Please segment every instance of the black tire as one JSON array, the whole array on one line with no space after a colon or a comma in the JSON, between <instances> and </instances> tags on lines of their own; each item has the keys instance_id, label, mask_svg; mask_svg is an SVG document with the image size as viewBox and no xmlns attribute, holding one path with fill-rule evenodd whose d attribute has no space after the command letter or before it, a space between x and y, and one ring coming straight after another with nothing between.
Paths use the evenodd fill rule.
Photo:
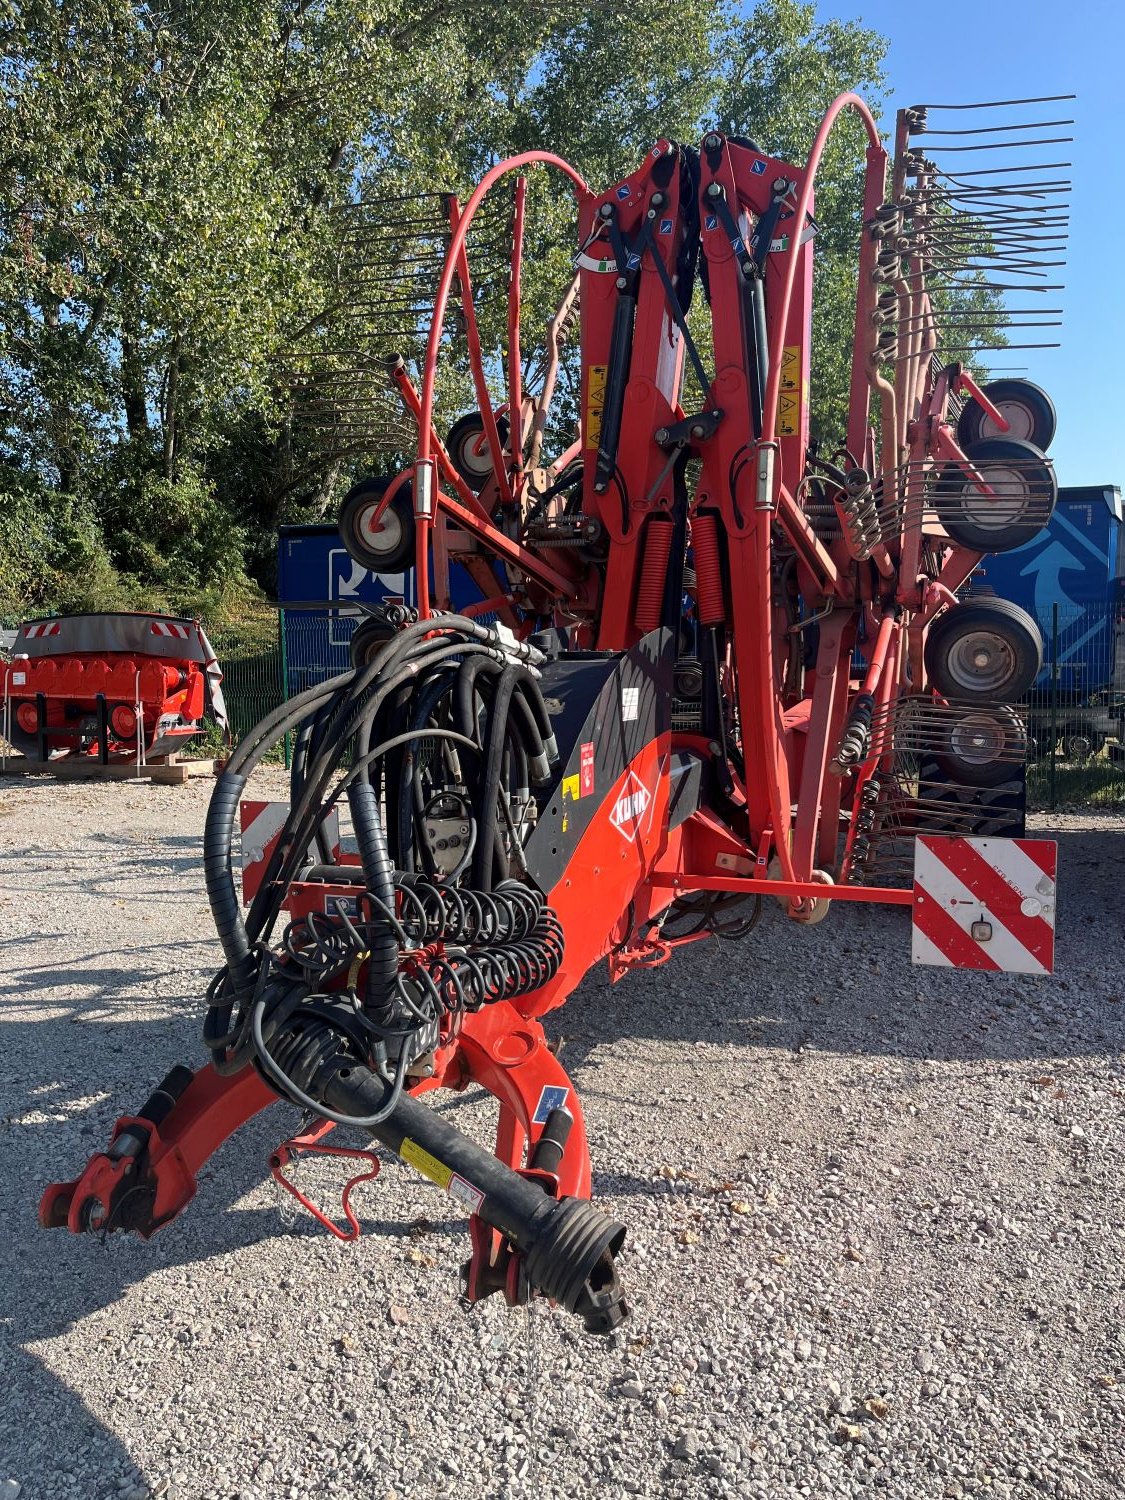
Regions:
<instances>
[{"instance_id":1,"label":"black tire","mask_svg":"<svg viewBox=\"0 0 1125 1500\"><path fill-rule=\"evenodd\" d=\"M1105 742L1105 736L1092 726L1081 722L1073 722L1064 725L1060 736L1059 745L1064 759L1072 763L1084 764L1097 755Z\"/></svg>"},{"instance_id":2,"label":"black tire","mask_svg":"<svg viewBox=\"0 0 1125 1500\"><path fill-rule=\"evenodd\" d=\"M464 481L474 493L480 493L494 477L491 455L486 442L481 444L485 428L480 412L472 412L459 419L450 430L446 442L446 448L453 466ZM501 444L506 444L509 433L508 420L502 416L497 419L497 427Z\"/></svg>"},{"instance_id":3,"label":"black tire","mask_svg":"<svg viewBox=\"0 0 1125 1500\"><path fill-rule=\"evenodd\" d=\"M968 704L994 704L1014 701L1025 695L1033 686L1043 666L1043 642L1034 620L1023 609L1003 599L970 600L946 611L928 629L925 647L925 665L933 688L944 697Z\"/></svg>"},{"instance_id":4,"label":"black tire","mask_svg":"<svg viewBox=\"0 0 1125 1500\"><path fill-rule=\"evenodd\" d=\"M392 638L395 632L394 628L383 620L372 618L368 618L360 623L353 633L349 644L350 658L353 667L361 668L369 665L375 653Z\"/></svg>"},{"instance_id":5,"label":"black tire","mask_svg":"<svg viewBox=\"0 0 1125 1500\"><path fill-rule=\"evenodd\" d=\"M1037 385L1021 379L1006 379L992 382L982 388L983 393L1011 424L1008 433L1001 433L982 408L972 398L965 404L958 421L958 439L962 448L991 438L1003 438L1028 442L1044 452L1049 448L1055 434L1057 422L1055 409L1050 397Z\"/></svg>"},{"instance_id":6,"label":"black tire","mask_svg":"<svg viewBox=\"0 0 1125 1500\"><path fill-rule=\"evenodd\" d=\"M345 497L338 522L341 539L350 556L375 573L398 573L414 564L415 527L411 493L405 484L393 498L382 518L380 531L374 534L370 529L370 517L392 480L387 477L372 477L356 483Z\"/></svg>"},{"instance_id":7,"label":"black tire","mask_svg":"<svg viewBox=\"0 0 1125 1500\"><path fill-rule=\"evenodd\" d=\"M938 516L950 537L964 546L986 553L1003 553L1021 546L1038 534L1050 522L1059 490L1053 466L1034 445L1005 438L989 438L965 448L966 456L995 492L994 498L982 494L958 464L947 464L934 488L933 499Z\"/></svg>"},{"instance_id":8,"label":"black tire","mask_svg":"<svg viewBox=\"0 0 1125 1500\"><path fill-rule=\"evenodd\" d=\"M1029 743L1025 724L1019 714L1007 705L964 709L955 717L943 721L942 730L943 748L934 755L938 765L955 784L980 787L993 787L1017 777L1028 755Z\"/></svg>"}]
</instances>

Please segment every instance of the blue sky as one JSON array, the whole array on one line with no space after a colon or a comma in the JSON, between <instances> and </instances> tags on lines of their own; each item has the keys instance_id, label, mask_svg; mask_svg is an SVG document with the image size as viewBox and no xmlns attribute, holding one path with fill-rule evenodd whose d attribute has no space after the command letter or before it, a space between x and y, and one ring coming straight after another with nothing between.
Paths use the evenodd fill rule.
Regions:
<instances>
[{"instance_id":1,"label":"blue sky","mask_svg":"<svg viewBox=\"0 0 1125 1500\"><path fill-rule=\"evenodd\" d=\"M1041 330L1041 339L1061 339L1062 349L995 354L996 365L1027 366L1022 373L1049 392L1057 408L1060 429L1051 451L1061 485L1125 484L1125 97L1125 7L1096 0L1061 7L1042 0L982 0L965 7L911 5L905 0L821 0L818 17L861 21L890 40L886 69L890 91L884 126L893 129L895 109L908 104L965 102L1074 93L1079 97L1064 106L1043 106L1041 115L1012 113L1011 120L1075 118L1074 129L1045 133L1074 135L1073 145L1046 148L1042 161L1070 161L1073 186L1067 265L1059 277L1066 289L1052 305L1064 307L1062 330ZM1003 165L1003 152L992 162L984 152L971 159L981 166ZM948 114L945 125L962 123Z\"/></svg>"}]
</instances>

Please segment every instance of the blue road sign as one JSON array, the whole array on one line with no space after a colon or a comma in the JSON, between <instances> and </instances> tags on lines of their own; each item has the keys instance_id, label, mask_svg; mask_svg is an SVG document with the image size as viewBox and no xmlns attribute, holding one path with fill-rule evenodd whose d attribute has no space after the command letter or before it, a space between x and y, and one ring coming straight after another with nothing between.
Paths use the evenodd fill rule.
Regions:
<instances>
[{"instance_id":1,"label":"blue road sign","mask_svg":"<svg viewBox=\"0 0 1125 1500\"><path fill-rule=\"evenodd\" d=\"M354 560L343 546L336 527L327 525L305 525L280 528L278 563L278 601L284 611L286 648L290 694L349 668L349 642L364 612L347 608L350 603L372 605L390 600L415 603L414 569L382 574L373 572ZM461 566L451 565L451 598L454 608L480 601L480 592ZM333 609L293 609L296 604L338 606Z\"/></svg>"}]
</instances>

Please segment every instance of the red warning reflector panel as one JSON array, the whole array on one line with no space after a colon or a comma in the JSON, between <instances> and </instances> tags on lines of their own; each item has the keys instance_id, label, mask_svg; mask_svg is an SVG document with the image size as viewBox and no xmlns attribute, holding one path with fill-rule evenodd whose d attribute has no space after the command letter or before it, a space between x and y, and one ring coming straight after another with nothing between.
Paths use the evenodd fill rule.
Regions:
<instances>
[{"instance_id":1,"label":"red warning reflector panel","mask_svg":"<svg viewBox=\"0 0 1125 1500\"><path fill-rule=\"evenodd\" d=\"M250 906L262 883L269 860L277 845L289 812L289 803L243 800L240 805L243 903ZM334 857L338 858L340 850L339 816L334 809L324 820L325 828ZM309 849L309 861L316 862L319 858L314 840Z\"/></svg>"},{"instance_id":2,"label":"red warning reflector panel","mask_svg":"<svg viewBox=\"0 0 1125 1500\"><path fill-rule=\"evenodd\" d=\"M1050 840L927 835L916 837L912 917L912 960L916 964L1044 975L1053 972L1054 954L1057 844Z\"/></svg>"}]
</instances>

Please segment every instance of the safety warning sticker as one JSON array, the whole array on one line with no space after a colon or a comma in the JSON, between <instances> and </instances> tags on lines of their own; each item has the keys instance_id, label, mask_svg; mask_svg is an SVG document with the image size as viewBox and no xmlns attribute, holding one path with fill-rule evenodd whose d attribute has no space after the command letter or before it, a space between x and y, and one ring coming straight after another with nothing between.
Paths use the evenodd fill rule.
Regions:
<instances>
[{"instance_id":1,"label":"safety warning sticker","mask_svg":"<svg viewBox=\"0 0 1125 1500\"><path fill-rule=\"evenodd\" d=\"M787 391L795 391L799 389L801 382L801 350L799 345L783 347L780 383L780 389Z\"/></svg>"},{"instance_id":2,"label":"safety warning sticker","mask_svg":"<svg viewBox=\"0 0 1125 1500\"><path fill-rule=\"evenodd\" d=\"M452 1169L440 1161L419 1144L406 1136L399 1151L401 1159L413 1167L429 1179L444 1189L451 1190L450 1184L454 1176Z\"/></svg>"},{"instance_id":3,"label":"safety warning sticker","mask_svg":"<svg viewBox=\"0 0 1125 1500\"><path fill-rule=\"evenodd\" d=\"M781 436L793 436L798 434L800 418L800 400L798 394L789 394L782 390L779 398L778 421L778 431Z\"/></svg>"},{"instance_id":4,"label":"safety warning sticker","mask_svg":"<svg viewBox=\"0 0 1125 1500\"><path fill-rule=\"evenodd\" d=\"M585 742L580 745L580 796L584 797L594 792L595 784L595 748L593 742Z\"/></svg>"},{"instance_id":5,"label":"safety warning sticker","mask_svg":"<svg viewBox=\"0 0 1125 1500\"><path fill-rule=\"evenodd\" d=\"M586 448L597 448L600 440L606 388L607 366L593 365L589 367L584 434L584 444Z\"/></svg>"},{"instance_id":6,"label":"safety warning sticker","mask_svg":"<svg viewBox=\"0 0 1125 1500\"><path fill-rule=\"evenodd\" d=\"M458 1174L452 1174L448 1186L448 1191L450 1195L469 1208L470 1212L477 1212L484 1200L485 1194L479 1189Z\"/></svg>"},{"instance_id":7,"label":"safety warning sticker","mask_svg":"<svg viewBox=\"0 0 1125 1500\"><path fill-rule=\"evenodd\" d=\"M569 1092L566 1087L558 1086L543 1086L532 1120L536 1124L545 1124L552 1110L565 1107Z\"/></svg>"}]
</instances>

